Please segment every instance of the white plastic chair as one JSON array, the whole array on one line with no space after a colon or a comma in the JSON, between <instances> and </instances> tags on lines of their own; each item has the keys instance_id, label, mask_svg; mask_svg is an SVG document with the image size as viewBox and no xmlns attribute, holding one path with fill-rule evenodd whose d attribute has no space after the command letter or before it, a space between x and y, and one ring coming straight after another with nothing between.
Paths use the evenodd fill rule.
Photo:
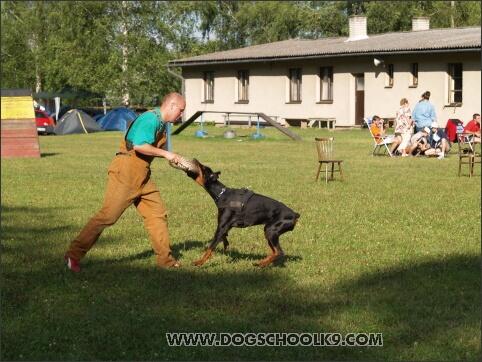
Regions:
<instances>
[{"instance_id":1,"label":"white plastic chair","mask_svg":"<svg viewBox=\"0 0 482 362\"><path fill-rule=\"evenodd\" d=\"M389 146L393 141L390 139L386 139L390 136L385 134L380 136L375 136L370 128L372 124L372 118L370 117L368 118L364 118L364 120L369 130L371 136L374 143L372 153L372 155L375 155L380 154L380 151L383 151L383 154L386 154L388 152L389 155L392 156Z\"/></svg>"}]
</instances>

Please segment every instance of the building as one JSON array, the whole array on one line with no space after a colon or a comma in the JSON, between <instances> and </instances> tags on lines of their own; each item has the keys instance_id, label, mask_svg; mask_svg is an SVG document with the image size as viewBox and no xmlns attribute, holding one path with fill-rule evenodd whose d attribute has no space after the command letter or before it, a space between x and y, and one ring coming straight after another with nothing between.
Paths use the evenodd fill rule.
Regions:
<instances>
[{"instance_id":1,"label":"building","mask_svg":"<svg viewBox=\"0 0 482 362\"><path fill-rule=\"evenodd\" d=\"M187 102L185 121L199 111L207 112L203 119L222 123L227 113L264 113L283 125L313 125L315 119L335 120L336 127L362 126L364 117L378 115L384 118L393 118L402 98L407 98L412 109L426 90L430 91L440 125L444 127L448 119L457 118L465 123L472 118L473 113L480 113L481 87L481 27L429 29L429 18L415 18L412 22L412 31L367 35L365 16L350 16L349 21L350 37L325 38L313 40L294 39L169 61L168 68L177 67L182 68L183 92Z\"/></svg>"}]
</instances>

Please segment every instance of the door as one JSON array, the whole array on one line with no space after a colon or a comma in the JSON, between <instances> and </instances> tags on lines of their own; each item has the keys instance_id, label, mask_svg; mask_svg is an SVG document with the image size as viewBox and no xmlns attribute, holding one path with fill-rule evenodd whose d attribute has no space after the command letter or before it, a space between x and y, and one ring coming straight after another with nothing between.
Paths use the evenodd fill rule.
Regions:
<instances>
[{"instance_id":1,"label":"door","mask_svg":"<svg viewBox=\"0 0 482 362\"><path fill-rule=\"evenodd\" d=\"M363 118L365 117L364 104L364 74L354 74L355 80L355 125L364 125L364 121Z\"/></svg>"}]
</instances>

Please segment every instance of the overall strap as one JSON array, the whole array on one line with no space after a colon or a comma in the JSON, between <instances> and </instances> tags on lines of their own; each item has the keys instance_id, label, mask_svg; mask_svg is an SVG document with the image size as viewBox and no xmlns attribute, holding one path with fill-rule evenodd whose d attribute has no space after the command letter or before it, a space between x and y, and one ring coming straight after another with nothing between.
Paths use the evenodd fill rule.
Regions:
<instances>
[{"instance_id":1,"label":"overall strap","mask_svg":"<svg viewBox=\"0 0 482 362\"><path fill-rule=\"evenodd\" d=\"M140 116L139 114L130 124L125 134L125 135L124 139L127 141L127 136L131 128L134 123Z\"/></svg>"},{"instance_id":2,"label":"overall strap","mask_svg":"<svg viewBox=\"0 0 482 362\"><path fill-rule=\"evenodd\" d=\"M163 120L161 112L156 108L152 110L146 111L148 112L155 113L157 117L160 124L160 128L159 132L157 132L155 136L156 140L155 142L156 142L159 135L163 132L165 128L165 124ZM128 134L131 129L131 128L135 122L142 114L132 121L127 130L124 137L126 144L127 149L130 151L134 148L132 142L128 141L127 138Z\"/></svg>"},{"instance_id":3,"label":"overall strap","mask_svg":"<svg viewBox=\"0 0 482 362\"><path fill-rule=\"evenodd\" d=\"M152 110L146 111L148 112L155 113L160 123L161 127L161 131L163 131L165 126L164 122L162 118L162 114L160 112L157 108L155 108ZM125 135L125 139L127 140L127 136L134 122L143 114L139 115L132 121L127 130Z\"/></svg>"},{"instance_id":4,"label":"overall strap","mask_svg":"<svg viewBox=\"0 0 482 362\"><path fill-rule=\"evenodd\" d=\"M158 108L155 108L151 111L154 112L156 114L160 124L160 132L164 132L165 130L165 125L162 114Z\"/></svg>"}]
</instances>

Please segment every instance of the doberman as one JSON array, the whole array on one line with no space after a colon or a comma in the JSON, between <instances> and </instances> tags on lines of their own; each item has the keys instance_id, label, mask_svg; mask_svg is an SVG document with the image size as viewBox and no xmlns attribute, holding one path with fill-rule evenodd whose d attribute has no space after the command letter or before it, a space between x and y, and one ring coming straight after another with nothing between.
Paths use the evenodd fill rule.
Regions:
<instances>
[{"instance_id":1,"label":"doberman","mask_svg":"<svg viewBox=\"0 0 482 362\"><path fill-rule=\"evenodd\" d=\"M200 267L211 255L218 244L222 239L226 251L229 245L227 238L229 230L234 227L246 227L265 224L264 233L270 249L270 254L264 259L252 263L256 266L267 267L273 262L283 257L284 253L279 243L279 236L294 229L300 215L278 201L245 189L228 188L218 180L219 172L214 172L208 167L193 159L197 171L186 170L187 175L193 179L208 192L213 199L218 209L218 223L214 238L202 258L191 264Z\"/></svg>"}]
</instances>

